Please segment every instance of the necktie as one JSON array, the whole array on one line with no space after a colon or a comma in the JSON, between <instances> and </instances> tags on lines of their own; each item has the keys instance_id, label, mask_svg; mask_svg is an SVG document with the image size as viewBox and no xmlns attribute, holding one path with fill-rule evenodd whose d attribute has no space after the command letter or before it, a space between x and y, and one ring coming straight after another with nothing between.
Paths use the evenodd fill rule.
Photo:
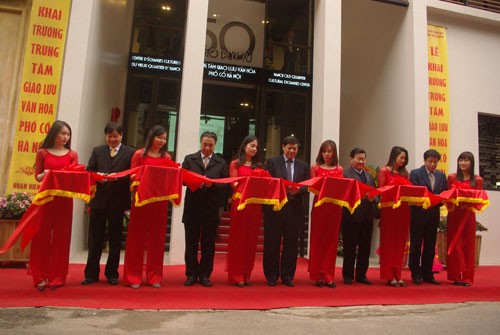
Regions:
<instances>
[{"instance_id":1,"label":"necktie","mask_svg":"<svg viewBox=\"0 0 500 335\"><path fill-rule=\"evenodd\" d=\"M360 173L359 174L360 180L364 183L366 184L367 180L365 175L363 171Z\"/></svg>"},{"instance_id":2,"label":"necktie","mask_svg":"<svg viewBox=\"0 0 500 335\"><path fill-rule=\"evenodd\" d=\"M293 161L291 160L287 160L286 162L287 178L288 180L293 181L292 169L292 165Z\"/></svg>"},{"instance_id":3,"label":"necktie","mask_svg":"<svg viewBox=\"0 0 500 335\"><path fill-rule=\"evenodd\" d=\"M117 150L116 148L112 148L110 151L110 155L111 157L115 157L116 156L118 151Z\"/></svg>"},{"instance_id":4,"label":"necktie","mask_svg":"<svg viewBox=\"0 0 500 335\"><path fill-rule=\"evenodd\" d=\"M434 188L435 182L435 177L434 173L429 173L429 177L431 186L431 190L435 189Z\"/></svg>"},{"instance_id":5,"label":"necktie","mask_svg":"<svg viewBox=\"0 0 500 335\"><path fill-rule=\"evenodd\" d=\"M203 163L205 168L206 168L209 162L210 158L208 156L204 156L203 159Z\"/></svg>"}]
</instances>

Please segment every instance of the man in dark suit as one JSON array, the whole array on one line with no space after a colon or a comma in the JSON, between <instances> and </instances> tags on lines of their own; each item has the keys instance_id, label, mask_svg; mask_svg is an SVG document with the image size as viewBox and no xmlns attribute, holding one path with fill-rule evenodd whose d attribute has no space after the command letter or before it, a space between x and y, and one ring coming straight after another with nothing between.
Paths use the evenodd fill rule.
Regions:
<instances>
[{"instance_id":1,"label":"man in dark suit","mask_svg":"<svg viewBox=\"0 0 500 335\"><path fill-rule=\"evenodd\" d=\"M280 211L274 211L268 206L264 206L264 245L263 266L266 279L269 286L275 286L278 279L281 279L282 283L290 287L295 286L293 281L296 269L298 246L298 238L300 229L305 220L304 213L304 197L308 194L307 187L303 187L299 188L289 187L287 191L288 201ZM309 165L305 162L296 158L299 147L299 140L291 135L283 139L282 146L283 155L278 157L269 158L266 163L266 168L272 177L287 179L296 182L304 181L310 178ZM280 249L281 239L283 248L282 253L280 253Z\"/></svg>"},{"instance_id":2,"label":"man in dark suit","mask_svg":"<svg viewBox=\"0 0 500 335\"><path fill-rule=\"evenodd\" d=\"M99 280L100 267L99 265L105 238L106 222L108 226L109 253L105 269L105 275L110 285L117 285L119 276L118 269L120 257L123 227L124 211L130 208L131 200L128 177L110 179L98 183L95 196L89 204L90 210L88 245L89 250L87 264L84 271L85 278L80 284L87 285ZM121 143L122 137L122 126L115 123L108 123L104 130L107 144L99 146L94 148L88 163L87 170L104 175L109 175L129 169L132 156L135 150Z\"/></svg>"},{"instance_id":3,"label":"man in dark suit","mask_svg":"<svg viewBox=\"0 0 500 335\"><path fill-rule=\"evenodd\" d=\"M342 223L343 251L343 265L342 272L344 284L351 285L354 279L361 284L371 285L371 282L367 279L366 274L369 267L369 262L370 250L373 227L373 219L379 217L379 211L377 205L378 199L375 197L365 197L352 215L346 208L343 208ZM346 178L351 178L375 188L375 181L371 174L364 170L366 162L366 153L364 149L360 148L354 148L350 154L350 161L351 167L343 172Z\"/></svg>"},{"instance_id":4,"label":"man in dark suit","mask_svg":"<svg viewBox=\"0 0 500 335\"><path fill-rule=\"evenodd\" d=\"M440 206L435 206L426 210L418 206L411 206L410 237L410 245L409 266L414 284L421 285L422 281L438 285L441 283L434 279L432 269L435 252L436 235L440 217ZM413 185L422 186L426 186L430 192L436 194L440 193L448 188L447 184L446 175L442 172L436 169L441 157L440 153L433 149L429 149L424 154L424 165L417 169L412 170L410 174L410 180Z\"/></svg>"},{"instance_id":5,"label":"man in dark suit","mask_svg":"<svg viewBox=\"0 0 500 335\"><path fill-rule=\"evenodd\" d=\"M185 251L186 277L185 286L191 286L197 282L206 287L212 287L210 276L213 270L216 233L226 199L227 191L227 185L221 184L206 183L193 192L187 188L184 203L183 221L185 230ZM228 177L228 167L225 160L214 154L217 137L215 133L206 131L202 134L200 140L200 151L186 156L181 167L212 179ZM201 240L201 258L198 262L198 244Z\"/></svg>"}]
</instances>

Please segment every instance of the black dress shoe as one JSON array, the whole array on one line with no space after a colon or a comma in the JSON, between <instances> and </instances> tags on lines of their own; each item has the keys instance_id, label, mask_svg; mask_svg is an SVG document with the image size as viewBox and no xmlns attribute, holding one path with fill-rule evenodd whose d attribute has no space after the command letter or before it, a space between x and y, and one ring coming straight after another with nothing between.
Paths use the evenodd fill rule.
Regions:
<instances>
[{"instance_id":1,"label":"black dress shoe","mask_svg":"<svg viewBox=\"0 0 500 335\"><path fill-rule=\"evenodd\" d=\"M324 287L325 283L323 281L319 280L320 281L316 281L315 284L316 286L322 288L320 287Z\"/></svg>"},{"instance_id":2,"label":"black dress shoe","mask_svg":"<svg viewBox=\"0 0 500 335\"><path fill-rule=\"evenodd\" d=\"M113 285L117 285L118 283L118 278L110 278L106 281L108 281L108 284Z\"/></svg>"},{"instance_id":3,"label":"black dress shoe","mask_svg":"<svg viewBox=\"0 0 500 335\"><path fill-rule=\"evenodd\" d=\"M247 286L251 286L251 282L249 281L244 281L244 285Z\"/></svg>"},{"instance_id":4,"label":"black dress shoe","mask_svg":"<svg viewBox=\"0 0 500 335\"><path fill-rule=\"evenodd\" d=\"M439 282L433 278L428 278L430 279L424 279L423 281L427 283L430 283L436 285L440 285L440 282Z\"/></svg>"},{"instance_id":5,"label":"black dress shoe","mask_svg":"<svg viewBox=\"0 0 500 335\"><path fill-rule=\"evenodd\" d=\"M205 277L201 278L200 278L199 282L202 286L207 287L211 287L213 286L212 283L209 278Z\"/></svg>"},{"instance_id":6,"label":"black dress shoe","mask_svg":"<svg viewBox=\"0 0 500 335\"><path fill-rule=\"evenodd\" d=\"M294 280L282 280L283 284L289 287L294 287L295 285L293 281Z\"/></svg>"},{"instance_id":7,"label":"black dress shoe","mask_svg":"<svg viewBox=\"0 0 500 335\"><path fill-rule=\"evenodd\" d=\"M244 288L245 286L245 282L238 282L237 284L236 282L236 286L240 288Z\"/></svg>"},{"instance_id":8,"label":"black dress shoe","mask_svg":"<svg viewBox=\"0 0 500 335\"><path fill-rule=\"evenodd\" d=\"M268 280L267 283L267 285L271 287L275 287L277 283L276 281Z\"/></svg>"},{"instance_id":9,"label":"black dress shoe","mask_svg":"<svg viewBox=\"0 0 500 335\"><path fill-rule=\"evenodd\" d=\"M81 283L81 285L88 285L98 281L97 279L87 278L85 278Z\"/></svg>"},{"instance_id":10,"label":"black dress shoe","mask_svg":"<svg viewBox=\"0 0 500 335\"><path fill-rule=\"evenodd\" d=\"M413 283L416 285L421 285L422 283L422 279L418 278L414 279L413 278Z\"/></svg>"},{"instance_id":11,"label":"black dress shoe","mask_svg":"<svg viewBox=\"0 0 500 335\"><path fill-rule=\"evenodd\" d=\"M193 286L197 281L196 277L192 276L188 276L184 283L184 286Z\"/></svg>"},{"instance_id":12,"label":"black dress shoe","mask_svg":"<svg viewBox=\"0 0 500 335\"><path fill-rule=\"evenodd\" d=\"M366 285L372 285L371 281L369 281L366 277L364 278L355 280L358 282Z\"/></svg>"},{"instance_id":13,"label":"black dress shoe","mask_svg":"<svg viewBox=\"0 0 500 335\"><path fill-rule=\"evenodd\" d=\"M352 285L353 283L353 279L348 278L344 278L343 283L346 285Z\"/></svg>"}]
</instances>

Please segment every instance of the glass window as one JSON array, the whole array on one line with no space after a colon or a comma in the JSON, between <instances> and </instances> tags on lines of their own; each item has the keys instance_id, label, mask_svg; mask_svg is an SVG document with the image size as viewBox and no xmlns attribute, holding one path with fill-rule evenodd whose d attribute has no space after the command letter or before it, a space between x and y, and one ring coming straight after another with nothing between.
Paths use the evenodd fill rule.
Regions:
<instances>
[{"instance_id":1,"label":"glass window","mask_svg":"<svg viewBox=\"0 0 500 335\"><path fill-rule=\"evenodd\" d=\"M183 51L183 45L186 16L186 0L169 1L161 0L136 0L135 5L133 33L131 47L131 52L155 56L164 56L178 59L182 57Z\"/></svg>"},{"instance_id":2,"label":"glass window","mask_svg":"<svg viewBox=\"0 0 500 335\"><path fill-rule=\"evenodd\" d=\"M308 0L277 0L268 2L268 9L265 21L266 25L265 68L290 73L312 74L312 45L313 41L312 26L313 22L312 17L313 2Z\"/></svg>"},{"instance_id":3,"label":"glass window","mask_svg":"<svg viewBox=\"0 0 500 335\"><path fill-rule=\"evenodd\" d=\"M500 146L500 117L490 115L480 114L478 115L479 137L479 159L476 158L476 166L479 166L479 173L484 179L484 188L490 190L500 190L500 153L498 149Z\"/></svg>"}]
</instances>

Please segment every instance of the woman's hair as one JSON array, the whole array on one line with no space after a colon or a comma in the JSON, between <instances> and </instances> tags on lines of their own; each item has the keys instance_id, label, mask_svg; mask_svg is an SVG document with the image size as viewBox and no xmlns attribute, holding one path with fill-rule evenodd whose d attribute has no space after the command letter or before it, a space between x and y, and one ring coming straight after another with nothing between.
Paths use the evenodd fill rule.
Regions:
<instances>
[{"instance_id":1,"label":"woman's hair","mask_svg":"<svg viewBox=\"0 0 500 335\"><path fill-rule=\"evenodd\" d=\"M396 159L400 154L404 152L406 156L405 163L404 165L398 168L398 172L401 176L408 177L409 174L406 168L407 165L409 161L409 157L408 152L404 147L398 146L394 146L391 150L390 156L388 161L386 165L391 167L391 171L393 171L396 167Z\"/></svg>"},{"instance_id":2,"label":"woman's hair","mask_svg":"<svg viewBox=\"0 0 500 335\"><path fill-rule=\"evenodd\" d=\"M471 152L467 151L465 151L460 154L457 159L457 179L462 182L464 181L464 176L462 171L460 168L459 162L462 158L464 160L468 160L471 162L470 167L470 172L469 170L470 176L469 175L470 181L470 185L475 188L476 182L476 176L474 172L475 170L475 161L474 156Z\"/></svg>"},{"instance_id":3,"label":"woman's hair","mask_svg":"<svg viewBox=\"0 0 500 335\"><path fill-rule=\"evenodd\" d=\"M69 130L70 135L69 139L65 145L65 148L71 150L71 142L72 132L71 128L67 122L60 120L56 120L52 125L49 130L45 138L41 143L40 148L51 148L53 147L55 143L55 139L64 126L65 127Z\"/></svg>"},{"instance_id":4,"label":"woman's hair","mask_svg":"<svg viewBox=\"0 0 500 335\"><path fill-rule=\"evenodd\" d=\"M325 140L321 145L316 159L316 163L320 165L325 163L322 153L326 151L328 147L332 147L333 153L332 166L337 166L338 164L338 158L337 147L335 142L331 140Z\"/></svg>"},{"instance_id":5,"label":"woman's hair","mask_svg":"<svg viewBox=\"0 0 500 335\"><path fill-rule=\"evenodd\" d=\"M167 133L166 129L163 126L159 125L155 125L149 131L145 142L145 146L144 150L143 157L145 157L150 149L155 137ZM161 157L165 156L165 155L167 151L167 145L168 141L160 148L159 152Z\"/></svg>"},{"instance_id":6,"label":"woman's hair","mask_svg":"<svg viewBox=\"0 0 500 335\"><path fill-rule=\"evenodd\" d=\"M246 161L245 148L248 144L254 141L255 141L259 142L257 137L252 135L249 135L244 138L238 150L238 152L237 157L238 161L237 165L240 166L244 165ZM258 158L258 153L257 153L252 157L251 164L251 168L253 169L258 167L262 167L262 164L259 163Z\"/></svg>"}]
</instances>

